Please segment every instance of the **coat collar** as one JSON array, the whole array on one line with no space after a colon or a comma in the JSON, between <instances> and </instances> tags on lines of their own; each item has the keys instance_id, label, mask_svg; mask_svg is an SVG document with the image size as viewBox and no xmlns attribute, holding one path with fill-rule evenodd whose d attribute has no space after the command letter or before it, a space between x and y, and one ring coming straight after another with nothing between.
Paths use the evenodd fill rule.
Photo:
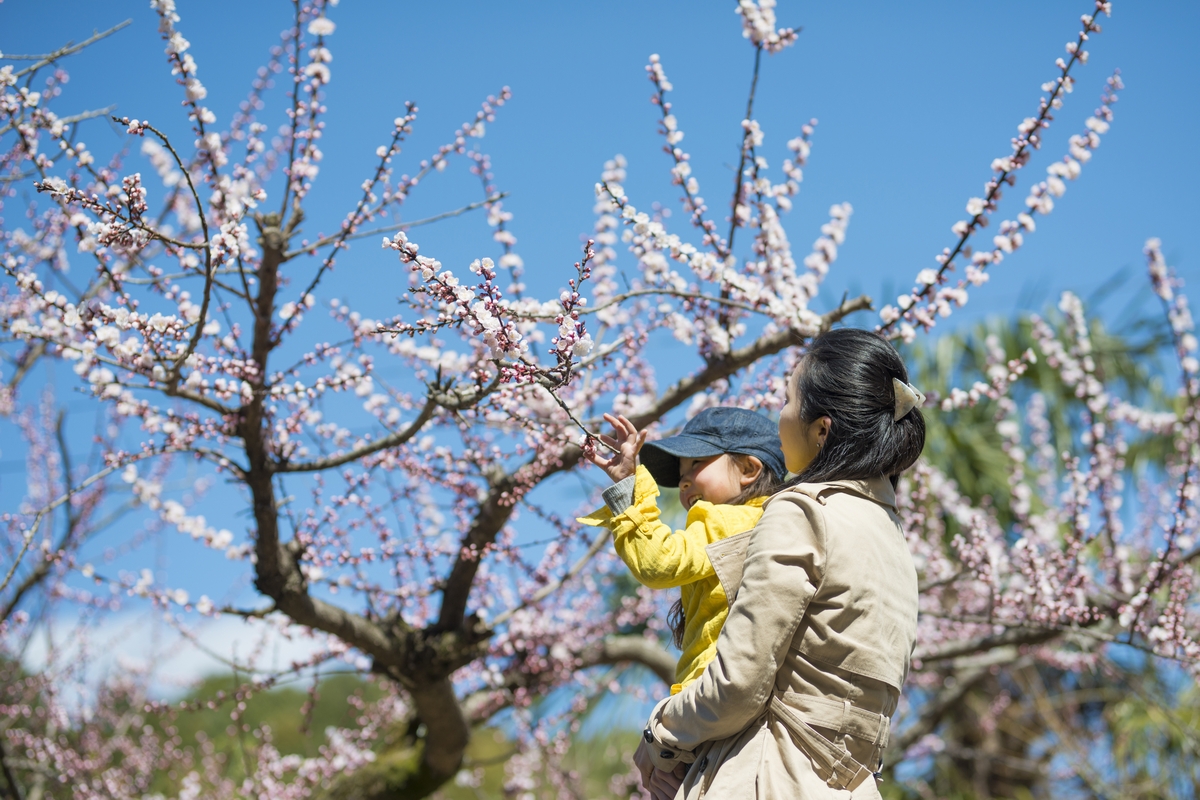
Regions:
<instances>
[{"instance_id":1,"label":"coat collar","mask_svg":"<svg viewBox=\"0 0 1200 800\"><path fill-rule=\"evenodd\" d=\"M800 483L786 490L802 493L824 504L826 495L832 492L845 491L861 496L896 510L897 506L895 491L889 479L885 476L863 480L841 480L818 483Z\"/></svg>"}]
</instances>

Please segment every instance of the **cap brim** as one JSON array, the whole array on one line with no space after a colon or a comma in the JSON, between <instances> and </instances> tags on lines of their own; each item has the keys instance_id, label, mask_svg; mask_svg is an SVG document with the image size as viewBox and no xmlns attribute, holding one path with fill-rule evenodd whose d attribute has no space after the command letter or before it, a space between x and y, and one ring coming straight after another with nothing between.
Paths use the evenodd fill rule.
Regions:
<instances>
[{"instance_id":1,"label":"cap brim","mask_svg":"<svg viewBox=\"0 0 1200 800\"><path fill-rule=\"evenodd\" d=\"M657 484L664 487L678 487L680 478L680 458L707 458L725 453L722 448L700 438L684 434L645 443L639 454L642 465L646 467Z\"/></svg>"}]
</instances>

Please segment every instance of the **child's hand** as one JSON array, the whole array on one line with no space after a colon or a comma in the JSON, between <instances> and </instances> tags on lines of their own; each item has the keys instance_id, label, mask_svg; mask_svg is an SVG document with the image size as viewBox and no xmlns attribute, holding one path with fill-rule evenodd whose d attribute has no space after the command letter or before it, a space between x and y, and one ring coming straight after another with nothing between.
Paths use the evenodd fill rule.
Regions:
<instances>
[{"instance_id":1,"label":"child's hand","mask_svg":"<svg viewBox=\"0 0 1200 800\"><path fill-rule=\"evenodd\" d=\"M637 455L646 439L646 432L638 430L628 419L620 415L604 414L604 420L613 426L614 433L612 437L601 434L598 438L615 452L606 458L597 452L588 459L604 470L614 482L618 482L635 473L637 462Z\"/></svg>"}]
</instances>

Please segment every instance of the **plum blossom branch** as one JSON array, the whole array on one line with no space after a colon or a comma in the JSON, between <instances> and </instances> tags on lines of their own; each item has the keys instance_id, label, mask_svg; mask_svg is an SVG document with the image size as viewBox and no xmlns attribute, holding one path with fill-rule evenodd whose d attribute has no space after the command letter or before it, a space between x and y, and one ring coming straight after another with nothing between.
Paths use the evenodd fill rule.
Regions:
<instances>
[{"instance_id":1,"label":"plum blossom branch","mask_svg":"<svg viewBox=\"0 0 1200 800\"><path fill-rule=\"evenodd\" d=\"M731 204L730 227L726 240L727 249L731 250L737 228L749 219L749 209L742 204L748 187L745 186L747 160L754 161L754 148L762 142L762 133L757 123L753 121L753 107L759 75L762 54L764 47L761 42L756 42L754 64L746 111L742 121L743 134L738 165L735 174L735 186ZM753 6L748 2L743 5L739 4L738 12L746 17L748 29L744 32L749 37L749 18L744 12Z\"/></svg>"},{"instance_id":2,"label":"plum blossom branch","mask_svg":"<svg viewBox=\"0 0 1200 800\"><path fill-rule=\"evenodd\" d=\"M417 418L403 430L370 442L345 453L310 462L283 462L275 466L274 470L281 473L321 471L357 461L376 452L401 445L409 441L420 432L432 417L439 403L431 393Z\"/></svg>"},{"instance_id":3,"label":"plum blossom branch","mask_svg":"<svg viewBox=\"0 0 1200 800\"><path fill-rule=\"evenodd\" d=\"M650 101L661 109L660 131L667 141L664 150L674 161L675 165L672 169L672 182L680 186L684 192L683 203L684 209L689 212L692 224L703 231L702 245L711 245L719 258L724 261L729 255L729 246L717 233L716 223L704 216L708 209L699 193L699 182L692 174L689 155L678 146L685 136L679 128L675 115L671 113L672 105L665 97L673 88L662 67L660 57L654 53L650 58L646 70L657 91ZM605 187L612 194L617 191L623 196L619 185L615 183L611 190L606 183ZM617 196L613 194L613 200L617 201Z\"/></svg>"},{"instance_id":4,"label":"plum blossom branch","mask_svg":"<svg viewBox=\"0 0 1200 800\"><path fill-rule=\"evenodd\" d=\"M609 533L608 529L603 529L593 539L585 553L565 572L558 578L539 589L527 598L523 599L520 604L514 606L498 615L490 621L491 627L495 628L501 625L517 613L536 605L560 589L580 572L604 547L608 543Z\"/></svg>"},{"instance_id":5,"label":"plum blossom branch","mask_svg":"<svg viewBox=\"0 0 1200 800\"><path fill-rule=\"evenodd\" d=\"M992 168L996 175L986 183L984 198L971 198L967 205L970 220L955 223L953 230L959 237L955 245L937 256L938 270L922 270L913 291L899 300L900 310L890 305L880 310L881 324L877 329L882 334L901 337L909 342L914 334L913 325L920 324L927 329L933 325L933 316L922 308L919 316L914 306L934 294L935 288L945 282L945 273L954 267L954 259L966 250L968 241L977 230L986 225L988 216L994 210L1001 196L1001 187L1006 183L1015 184L1015 174L1028 162L1032 150L1040 148L1042 139L1040 131L1049 127L1054 111L1062 106L1062 95L1073 91L1074 79L1069 74L1076 63L1086 63L1089 54L1082 47L1091 34L1101 32L1096 17L1102 13L1111 16L1111 3L1106 0L1096 0L1093 13L1082 16L1083 27L1076 40L1065 45L1069 59L1058 58L1056 62L1060 72L1057 78L1043 85L1042 90L1050 93L1041 99L1037 116L1028 118L1018 126L1019 135L1012 140L1012 155L993 160ZM939 290L928 305L946 315L951 300L961 303L965 289ZM1011 235L1020 231L1010 226L1000 234L1009 238L1008 251L1012 251ZM975 275L968 266L968 280L974 277L982 283L981 274ZM905 322L898 334L892 328L902 318ZM1045 214L1054 206L1043 204ZM1107 122L1101 118L1100 124L1107 130Z\"/></svg>"},{"instance_id":6,"label":"plum blossom branch","mask_svg":"<svg viewBox=\"0 0 1200 800\"><path fill-rule=\"evenodd\" d=\"M800 28L778 28L774 10L777 0L740 0L735 13L742 17L743 27L743 37L749 40L758 51L764 49L773 55L795 43Z\"/></svg>"},{"instance_id":7,"label":"plum blossom branch","mask_svg":"<svg viewBox=\"0 0 1200 800\"><path fill-rule=\"evenodd\" d=\"M974 406L985 399L997 400L1008 394L1011 386L1019 380L1032 365L1037 363L1037 357L1032 349L1028 349L1017 358L1009 360L1005 366L993 370L988 383L977 381L967 390L956 387L951 389L939 405L940 410L945 412Z\"/></svg>"},{"instance_id":8,"label":"plum blossom branch","mask_svg":"<svg viewBox=\"0 0 1200 800\"><path fill-rule=\"evenodd\" d=\"M159 451L146 451L126 456L89 476L34 512L31 524L24 530L22 547L17 555L0 585L0 594L7 588L34 539L43 519L55 510L95 484L103 480L116 471L139 460L165 454L171 451L161 450Z\"/></svg>"},{"instance_id":9,"label":"plum blossom branch","mask_svg":"<svg viewBox=\"0 0 1200 800\"><path fill-rule=\"evenodd\" d=\"M1138 621L1149 600L1190 558L1171 558L1179 552L1179 543L1189 525L1195 526L1194 503L1200 492L1200 475L1196 475L1200 454L1200 424L1197 419L1200 406L1200 363L1196 356L1198 345L1186 296L1181 292L1182 282L1166 264L1161 251L1161 241L1152 238L1146 242L1145 250L1152 287L1164 306L1182 373L1182 393L1187 404L1179 426L1181 435L1178 447L1182 455L1178 488L1170 526L1166 531L1165 544L1148 571L1145 582L1122 612L1122 620L1129 620L1130 642L1137 630ZM1200 658L1200 648L1195 641L1190 641L1183 626L1175 623L1171 632L1159 627L1152 639L1171 641L1196 658ZM1191 575L1184 572L1183 596L1190 594ZM1171 598L1172 605L1183 606L1177 599ZM1182 618L1182 608L1178 608L1174 615Z\"/></svg>"},{"instance_id":10,"label":"plum blossom branch","mask_svg":"<svg viewBox=\"0 0 1200 800\"><path fill-rule=\"evenodd\" d=\"M333 268L338 250L343 247L350 236L356 233L358 227L366 216L369 204L376 200L373 188L386 176L389 161L400 151L400 144L404 138L412 129L412 123L415 119L415 106L409 102L406 115L395 119L392 137L388 145L379 148L377 152L379 159L374 175L362 185L363 192L355 208L343 222L340 234L329 243L333 245L333 250L323 261L308 286L301 294L301 302L315 290L325 271ZM282 260L287 261L286 253Z\"/></svg>"},{"instance_id":11,"label":"plum blossom branch","mask_svg":"<svg viewBox=\"0 0 1200 800\"><path fill-rule=\"evenodd\" d=\"M57 118L56 122L64 125L71 125L78 122L108 115L116 106L107 106L107 107L86 111L64 117ZM10 122L0 127L0 136L12 130L16 126L16 122ZM2 178L3 182L9 182L15 179L9 178ZM28 177L27 173L26 175L16 176L19 178Z\"/></svg>"}]
</instances>

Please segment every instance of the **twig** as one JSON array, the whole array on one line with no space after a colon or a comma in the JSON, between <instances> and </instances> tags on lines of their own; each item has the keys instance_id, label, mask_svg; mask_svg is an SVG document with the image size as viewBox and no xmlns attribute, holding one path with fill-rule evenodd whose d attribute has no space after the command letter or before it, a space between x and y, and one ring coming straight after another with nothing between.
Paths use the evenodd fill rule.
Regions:
<instances>
[{"instance_id":1,"label":"twig","mask_svg":"<svg viewBox=\"0 0 1200 800\"><path fill-rule=\"evenodd\" d=\"M300 295L298 302L302 303L316 288L326 270L332 269L338 251L350 237L357 225L372 215L366 209L374 197L373 191L377 183L388 174L388 165L392 156L398 151L398 145L404 138L405 134L411 130L410 123L416 118L411 102L408 107L406 116L400 119L394 128L391 141L381 154L375 173L371 180L364 183L361 196L354 210L345 221L339 234L326 240L334 245L333 251L327 255L306 289ZM295 202L299 204L299 193ZM287 261L286 254L282 260Z\"/></svg>"},{"instance_id":2,"label":"twig","mask_svg":"<svg viewBox=\"0 0 1200 800\"><path fill-rule=\"evenodd\" d=\"M746 142L750 135L749 130L743 133L743 140L737 169L735 175L735 189L731 209L730 231L726 243L726 253L732 253L734 235L738 226L737 209L742 196L743 174L747 153L752 148L747 147ZM751 120L763 48L760 42L755 48L755 58L751 86L749 92L746 112L743 120L747 121Z\"/></svg>"},{"instance_id":3,"label":"twig","mask_svg":"<svg viewBox=\"0 0 1200 800\"><path fill-rule=\"evenodd\" d=\"M543 587L516 606L502 613L490 622L490 627L500 626L518 612L538 603L560 588L569 580L581 571L586 564L601 550L608 539L610 532L606 527L594 539L585 553L558 579Z\"/></svg>"},{"instance_id":4,"label":"twig","mask_svg":"<svg viewBox=\"0 0 1200 800\"><path fill-rule=\"evenodd\" d=\"M670 289L649 289L633 290L613 297L598 306L581 308L576 311L581 315L587 315L596 313L635 297L651 295L671 296L687 300L693 300L718 304L725 306L742 309L752 313L768 314L765 309L746 303L722 297L707 295L701 292L688 292ZM521 314L519 318L532 319L554 319L558 312L542 314Z\"/></svg>"},{"instance_id":5,"label":"twig","mask_svg":"<svg viewBox=\"0 0 1200 800\"><path fill-rule=\"evenodd\" d=\"M132 20L128 19L103 32L94 33L93 36L77 45L68 44L58 50L42 57L35 63L16 73L13 77L18 79L47 65L56 60L75 53L131 24ZM5 58L15 58L12 56L5 56Z\"/></svg>"},{"instance_id":6,"label":"twig","mask_svg":"<svg viewBox=\"0 0 1200 800\"><path fill-rule=\"evenodd\" d=\"M107 106L105 108L82 112L66 117L60 117L55 121L65 124L71 124L85 120L106 115L116 108L116 106ZM13 129L15 123L11 122L0 128L0 136ZM26 173L25 177L33 173Z\"/></svg>"},{"instance_id":7,"label":"twig","mask_svg":"<svg viewBox=\"0 0 1200 800\"><path fill-rule=\"evenodd\" d=\"M23 535L24 541L21 549L15 558L4 580L0 585L0 594L4 591L11 581L20 563L27 552L34 538L43 518L76 494L112 473L121 465L113 465L102 470L86 479L73 489L71 489L36 513L32 527ZM129 463L143 456L134 456Z\"/></svg>"},{"instance_id":8,"label":"twig","mask_svg":"<svg viewBox=\"0 0 1200 800\"><path fill-rule=\"evenodd\" d=\"M350 241L400 230L406 230L454 217L507 197L509 193L505 192L496 194L481 201L474 202L460 208L417 220L378 228L345 236L330 236L311 244L287 253L283 256L283 261L289 260L299 255L331 244L339 240Z\"/></svg>"},{"instance_id":9,"label":"twig","mask_svg":"<svg viewBox=\"0 0 1200 800\"><path fill-rule=\"evenodd\" d=\"M403 444L408 441L419 432L432 416L438 404L430 395L416 420L404 429L345 453L310 462L291 463L285 462L277 464L273 470L278 473L297 472L311 472L325 470L355 461L378 451Z\"/></svg>"}]
</instances>

